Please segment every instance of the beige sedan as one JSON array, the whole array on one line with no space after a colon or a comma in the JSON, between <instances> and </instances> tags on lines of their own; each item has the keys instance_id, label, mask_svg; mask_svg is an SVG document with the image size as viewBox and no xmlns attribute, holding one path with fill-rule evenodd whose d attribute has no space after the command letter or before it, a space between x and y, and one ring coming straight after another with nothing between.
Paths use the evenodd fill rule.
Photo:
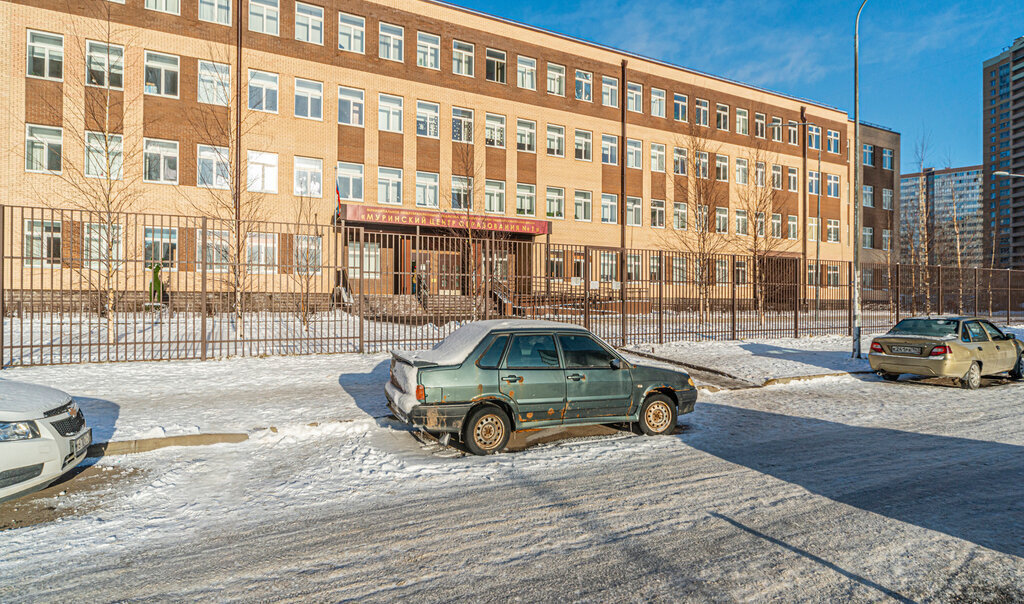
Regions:
<instances>
[{"instance_id":1,"label":"beige sedan","mask_svg":"<svg viewBox=\"0 0 1024 604\"><path fill-rule=\"evenodd\" d=\"M1005 333L988 320L971 317L920 317L901 320L885 335L874 338L870 347L869 360L872 369L886 380L897 380L901 374L956 378L964 389L975 389L981 386L981 376L1009 372L1011 379L1020 380L1024 375L1024 344L1012 334Z\"/></svg>"}]
</instances>

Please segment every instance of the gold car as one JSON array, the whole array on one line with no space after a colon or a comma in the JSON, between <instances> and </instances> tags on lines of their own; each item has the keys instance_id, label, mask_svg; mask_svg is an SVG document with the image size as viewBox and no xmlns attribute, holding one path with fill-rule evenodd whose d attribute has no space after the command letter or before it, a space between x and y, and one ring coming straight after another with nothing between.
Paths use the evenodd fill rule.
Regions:
<instances>
[{"instance_id":1,"label":"gold car","mask_svg":"<svg viewBox=\"0 0 1024 604\"><path fill-rule=\"evenodd\" d=\"M901 320L887 334L873 339L870 349L869 360L871 368L886 380L897 380L901 374L956 378L964 389L975 389L981 386L981 376L1009 372L1011 379L1020 380L1024 375L1024 344L1013 335L1005 333L988 320L971 317L920 317Z\"/></svg>"}]
</instances>

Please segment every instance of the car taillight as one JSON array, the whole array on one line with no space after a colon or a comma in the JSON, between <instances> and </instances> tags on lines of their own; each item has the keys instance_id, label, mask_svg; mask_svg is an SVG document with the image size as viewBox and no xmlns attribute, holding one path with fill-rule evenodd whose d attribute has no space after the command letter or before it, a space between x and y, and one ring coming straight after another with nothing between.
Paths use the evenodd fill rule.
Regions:
<instances>
[{"instance_id":1,"label":"car taillight","mask_svg":"<svg viewBox=\"0 0 1024 604\"><path fill-rule=\"evenodd\" d=\"M884 351L883 350L880 344L874 341L871 345L871 351L874 352L882 353Z\"/></svg>"},{"instance_id":2,"label":"car taillight","mask_svg":"<svg viewBox=\"0 0 1024 604\"><path fill-rule=\"evenodd\" d=\"M951 354L951 350L949 346L945 345L934 346L930 353L930 356L942 356L947 354Z\"/></svg>"},{"instance_id":3,"label":"car taillight","mask_svg":"<svg viewBox=\"0 0 1024 604\"><path fill-rule=\"evenodd\" d=\"M420 401L425 401L426 397L425 388L423 385L417 385L416 390L416 399Z\"/></svg>"}]
</instances>

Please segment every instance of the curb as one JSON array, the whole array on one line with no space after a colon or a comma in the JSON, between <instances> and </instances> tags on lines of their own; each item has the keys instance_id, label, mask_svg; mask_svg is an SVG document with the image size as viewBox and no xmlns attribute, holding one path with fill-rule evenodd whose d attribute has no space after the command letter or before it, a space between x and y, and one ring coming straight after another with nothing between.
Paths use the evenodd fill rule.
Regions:
<instances>
[{"instance_id":1,"label":"curb","mask_svg":"<svg viewBox=\"0 0 1024 604\"><path fill-rule=\"evenodd\" d=\"M787 384L799 381L807 381L821 378L836 377L841 377L859 375L865 375L874 374L874 371L855 371L851 372L841 372L784 377L780 378L772 378L765 381L761 386L762 387Z\"/></svg>"},{"instance_id":2,"label":"curb","mask_svg":"<svg viewBox=\"0 0 1024 604\"><path fill-rule=\"evenodd\" d=\"M175 436L95 443L88 448L87 457L100 457L114 455L126 455L151 451L162 448L176 446L200 446L224 443L235 443L242 442L248 439L249 435L245 433L198 433L200 434L181 435Z\"/></svg>"}]
</instances>

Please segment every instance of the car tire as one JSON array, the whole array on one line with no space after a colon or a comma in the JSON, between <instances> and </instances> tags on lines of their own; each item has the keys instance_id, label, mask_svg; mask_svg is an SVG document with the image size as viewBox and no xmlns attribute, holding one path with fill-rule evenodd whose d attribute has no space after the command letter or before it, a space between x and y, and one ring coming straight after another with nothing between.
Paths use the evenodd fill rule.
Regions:
<instances>
[{"instance_id":1,"label":"car tire","mask_svg":"<svg viewBox=\"0 0 1024 604\"><path fill-rule=\"evenodd\" d=\"M509 440L511 433L511 426L507 414L500 408L494 405L483 405L472 410L468 416L463 432L463 441L470 452L476 455L488 455L498 453L504 450Z\"/></svg>"},{"instance_id":2,"label":"car tire","mask_svg":"<svg viewBox=\"0 0 1024 604\"><path fill-rule=\"evenodd\" d=\"M1018 380L1024 379L1024 353L1018 356L1017 362L1014 367L1009 373L1010 378L1014 380Z\"/></svg>"},{"instance_id":3,"label":"car tire","mask_svg":"<svg viewBox=\"0 0 1024 604\"><path fill-rule=\"evenodd\" d=\"M973 361L966 374L961 378L960 383L961 387L965 389L974 390L978 389L981 385L981 372L979 364Z\"/></svg>"},{"instance_id":4,"label":"car tire","mask_svg":"<svg viewBox=\"0 0 1024 604\"><path fill-rule=\"evenodd\" d=\"M646 398L640 409L638 425L643 433L648 436L669 434L673 432L676 426L677 410L675 403L667 396L662 394L652 394Z\"/></svg>"},{"instance_id":5,"label":"car tire","mask_svg":"<svg viewBox=\"0 0 1024 604\"><path fill-rule=\"evenodd\" d=\"M878 372L878 374L883 380L888 381L897 381L901 375L897 373Z\"/></svg>"}]
</instances>

